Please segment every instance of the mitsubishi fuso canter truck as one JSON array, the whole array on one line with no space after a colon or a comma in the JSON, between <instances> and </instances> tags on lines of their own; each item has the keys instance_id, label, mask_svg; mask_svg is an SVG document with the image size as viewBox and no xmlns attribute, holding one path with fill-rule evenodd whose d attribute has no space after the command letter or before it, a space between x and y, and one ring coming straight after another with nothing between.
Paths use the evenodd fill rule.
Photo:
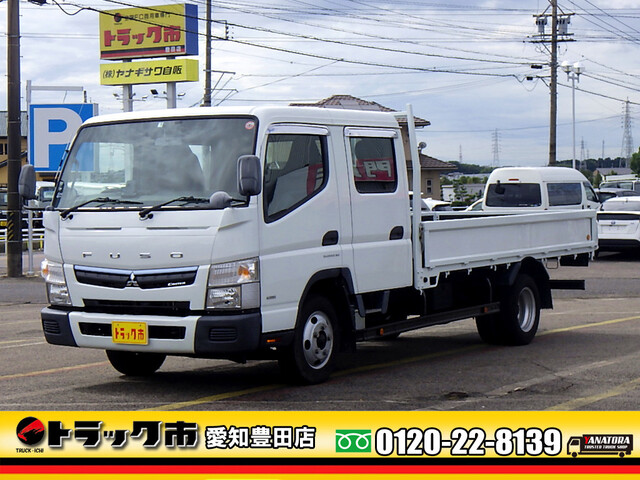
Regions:
<instances>
[{"instance_id":1,"label":"mitsubishi fuso canter truck","mask_svg":"<svg viewBox=\"0 0 640 480\"><path fill-rule=\"evenodd\" d=\"M277 359L285 373L300 383L317 383L328 379L339 352L361 341L394 337L405 331L474 317L480 337L489 343L519 345L530 343L537 332L541 308L552 308L551 288L576 286L574 281L550 280L546 264L587 265L598 242L594 210L504 214L420 211L420 196L408 193L421 191L419 174L408 184L407 156L413 163L412 172L420 172L411 107L399 114L321 108L256 106L149 111L95 117L82 124L71 145L58 178L52 203L44 213L45 257L42 267L49 304L41 313L44 335L50 344L105 350L113 367L125 375L149 375L158 369L168 355L235 360ZM33 196L33 170L26 166L19 184L25 200ZM406 153L400 124L408 131Z\"/></svg>"}]
</instances>

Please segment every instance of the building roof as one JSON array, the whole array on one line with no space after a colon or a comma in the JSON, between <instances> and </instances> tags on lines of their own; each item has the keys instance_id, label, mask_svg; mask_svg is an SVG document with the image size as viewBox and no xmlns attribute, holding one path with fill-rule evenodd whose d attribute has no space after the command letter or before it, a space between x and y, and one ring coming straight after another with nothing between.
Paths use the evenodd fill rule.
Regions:
<instances>
[{"instance_id":1,"label":"building roof","mask_svg":"<svg viewBox=\"0 0 640 480\"><path fill-rule=\"evenodd\" d=\"M631 168L625 167L614 167L616 168L611 167L607 168L608 167L602 167L595 170L603 176L614 175L629 175L634 173Z\"/></svg>"},{"instance_id":2,"label":"building roof","mask_svg":"<svg viewBox=\"0 0 640 480\"><path fill-rule=\"evenodd\" d=\"M455 165L442 161L424 154L420 153L420 164L422 170L448 170L452 171L458 169ZM408 160L407 164L410 169L411 165Z\"/></svg>"},{"instance_id":3,"label":"building roof","mask_svg":"<svg viewBox=\"0 0 640 480\"><path fill-rule=\"evenodd\" d=\"M290 106L300 106L343 109L376 111L389 112L396 112L396 110L384 106L376 102L364 100L350 95L334 95L315 103L291 103ZM415 116L415 125L421 127L430 125L430 121ZM402 123L406 123L406 121L398 120Z\"/></svg>"}]
</instances>

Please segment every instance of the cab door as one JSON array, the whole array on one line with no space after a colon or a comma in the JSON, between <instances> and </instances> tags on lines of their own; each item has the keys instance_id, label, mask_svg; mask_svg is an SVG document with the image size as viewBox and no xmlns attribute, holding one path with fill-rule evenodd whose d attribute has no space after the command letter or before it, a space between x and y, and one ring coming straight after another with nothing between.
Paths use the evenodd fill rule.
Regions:
<instances>
[{"instance_id":1,"label":"cab door","mask_svg":"<svg viewBox=\"0 0 640 480\"><path fill-rule=\"evenodd\" d=\"M354 268L354 277L358 293L385 290L412 285L412 259L411 238L406 166L398 163L403 147L398 130L382 128L355 128L347 127L345 131L345 145L349 166L352 233L352 249Z\"/></svg>"},{"instance_id":2,"label":"cab door","mask_svg":"<svg viewBox=\"0 0 640 480\"><path fill-rule=\"evenodd\" d=\"M304 290L310 279L319 272L340 268L343 264L342 249L343 234L349 230L342 228L341 204L330 146L329 129L322 126L280 124L269 127L261 154L264 159L260 245L262 316L265 331L287 330L294 327L298 305Z\"/></svg>"}]
</instances>

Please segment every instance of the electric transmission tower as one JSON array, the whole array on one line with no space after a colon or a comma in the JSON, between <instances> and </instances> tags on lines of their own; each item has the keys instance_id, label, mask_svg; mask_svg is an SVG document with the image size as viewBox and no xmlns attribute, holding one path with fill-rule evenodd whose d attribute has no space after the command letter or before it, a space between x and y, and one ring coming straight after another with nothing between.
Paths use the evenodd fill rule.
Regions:
<instances>
[{"instance_id":1,"label":"electric transmission tower","mask_svg":"<svg viewBox=\"0 0 640 480\"><path fill-rule=\"evenodd\" d=\"M492 167L496 168L500 166L499 154L500 150L499 137L499 133L497 129L492 133L492 148L493 156Z\"/></svg>"},{"instance_id":2,"label":"electric transmission tower","mask_svg":"<svg viewBox=\"0 0 640 480\"><path fill-rule=\"evenodd\" d=\"M625 166L629 166L631 158L634 152L633 144L632 131L632 122L630 108L630 103L628 99L627 99L623 107L623 127L622 150L621 156L624 160Z\"/></svg>"}]
</instances>

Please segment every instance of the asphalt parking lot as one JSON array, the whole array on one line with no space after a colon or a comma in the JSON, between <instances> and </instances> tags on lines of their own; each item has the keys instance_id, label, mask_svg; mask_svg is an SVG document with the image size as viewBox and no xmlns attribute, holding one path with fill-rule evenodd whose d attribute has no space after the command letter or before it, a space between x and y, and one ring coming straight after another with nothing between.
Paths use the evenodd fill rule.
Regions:
<instances>
[{"instance_id":1,"label":"asphalt parking lot","mask_svg":"<svg viewBox=\"0 0 640 480\"><path fill-rule=\"evenodd\" d=\"M102 351L48 345L42 336L39 313L45 302L43 281L35 276L16 279L0 278L0 410L413 410L637 410L640 385L640 255L604 254L587 268L551 270L553 278L586 278L586 291L556 291L554 310L543 310L539 335L526 347L496 347L481 343L472 320L406 333L394 341L360 343L357 353L343 356L338 370L325 384L303 387L285 384L275 362L252 362L242 365L226 361L171 357L154 376L142 379L124 377L113 370Z\"/></svg>"}]
</instances>

